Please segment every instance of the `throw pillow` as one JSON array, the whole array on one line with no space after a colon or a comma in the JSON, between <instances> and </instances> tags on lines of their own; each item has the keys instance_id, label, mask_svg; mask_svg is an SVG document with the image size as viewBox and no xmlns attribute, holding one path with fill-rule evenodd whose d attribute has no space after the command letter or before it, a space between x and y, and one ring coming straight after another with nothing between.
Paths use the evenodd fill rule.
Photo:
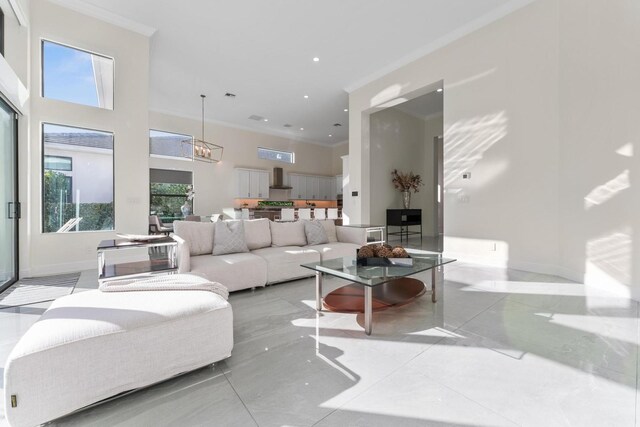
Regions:
<instances>
[{"instance_id":1,"label":"throw pillow","mask_svg":"<svg viewBox=\"0 0 640 427\"><path fill-rule=\"evenodd\" d=\"M297 221L293 222L271 222L270 224L272 245L277 247L288 246L304 246L307 244L304 225L301 221Z\"/></svg>"},{"instance_id":2,"label":"throw pillow","mask_svg":"<svg viewBox=\"0 0 640 427\"><path fill-rule=\"evenodd\" d=\"M257 249L271 246L271 232L268 218L260 218L262 219L244 220L244 230L246 242L249 250Z\"/></svg>"},{"instance_id":3,"label":"throw pillow","mask_svg":"<svg viewBox=\"0 0 640 427\"><path fill-rule=\"evenodd\" d=\"M338 242L335 223L333 219L327 219L329 220L324 220L320 221L325 229L328 239L329 242L332 243Z\"/></svg>"},{"instance_id":4,"label":"throw pillow","mask_svg":"<svg viewBox=\"0 0 640 427\"><path fill-rule=\"evenodd\" d=\"M195 256L207 254L211 254L213 249L214 235L214 224L190 221L174 221L174 234L175 234L185 240L189 248L190 255Z\"/></svg>"},{"instance_id":5,"label":"throw pillow","mask_svg":"<svg viewBox=\"0 0 640 427\"><path fill-rule=\"evenodd\" d=\"M249 252L245 239L244 229L242 221L223 221L214 223L215 229L215 235L212 255L219 255L235 253Z\"/></svg>"},{"instance_id":6,"label":"throw pillow","mask_svg":"<svg viewBox=\"0 0 640 427\"><path fill-rule=\"evenodd\" d=\"M304 221L304 227L308 245L316 245L325 244L329 242L327 234L324 227L321 222L316 220L317 221Z\"/></svg>"}]
</instances>

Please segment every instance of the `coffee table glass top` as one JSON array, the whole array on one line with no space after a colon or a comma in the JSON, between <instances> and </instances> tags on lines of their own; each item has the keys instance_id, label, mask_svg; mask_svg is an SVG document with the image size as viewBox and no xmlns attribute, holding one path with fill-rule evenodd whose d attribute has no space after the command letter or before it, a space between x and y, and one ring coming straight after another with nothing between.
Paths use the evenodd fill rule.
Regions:
<instances>
[{"instance_id":1,"label":"coffee table glass top","mask_svg":"<svg viewBox=\"0 0 640 427\"><path fill-rule=\"evenodd\" d=\"M368 286L376 286L397 278L407 277L434 268L456 261L455 259L444 258L438 254L418 254L412 253L413 265L408 267L402 266L365 266L357 265L357 261L356 257L346 257L333 259L301 265L303 267L319 272L325 273Z\"/></svg>"}]
</instances>

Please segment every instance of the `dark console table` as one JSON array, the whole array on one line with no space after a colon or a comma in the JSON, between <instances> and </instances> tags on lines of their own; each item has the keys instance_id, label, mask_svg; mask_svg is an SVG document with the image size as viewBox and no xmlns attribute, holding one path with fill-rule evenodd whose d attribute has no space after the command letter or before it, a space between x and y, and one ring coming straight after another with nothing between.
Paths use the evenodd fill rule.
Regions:
<instances>
[{"instance_id":1,"label":"dark console table","mask_svg":"<svg viewBox=\"0 0 640 427\"><path fill-rule=\"evenodd\" d=\"M404 235L408 243L409 236L419 234L422 246L422 216L421 209L387 209L386 216L386 228L387 240L389 240L389 236L396 235L400 235L401 243L402 245ZM389 232L389 226L396 227L400 227L400 231ZM410 226L419 226L420 231L409 231Z\"/></svg>"}]
</instances>

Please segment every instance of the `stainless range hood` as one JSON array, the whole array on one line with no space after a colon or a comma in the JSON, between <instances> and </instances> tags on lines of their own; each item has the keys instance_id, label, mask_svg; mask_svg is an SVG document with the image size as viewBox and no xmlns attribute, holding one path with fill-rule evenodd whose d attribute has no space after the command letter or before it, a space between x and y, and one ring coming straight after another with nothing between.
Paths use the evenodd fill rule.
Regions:
<instances>
[{"instance_id":1,"label":"stainless range hood","mask_svg":"<svg viewBox=\"0 0 640 427\"><path fill-rule=\"evenodd\" d=\"M292 187L284 184L284 180L283 169L280 167L274 167L273 172L273 184L268 188L273 189L279 189L284 190L291 189Z\"/></svg>"}]
</instances>

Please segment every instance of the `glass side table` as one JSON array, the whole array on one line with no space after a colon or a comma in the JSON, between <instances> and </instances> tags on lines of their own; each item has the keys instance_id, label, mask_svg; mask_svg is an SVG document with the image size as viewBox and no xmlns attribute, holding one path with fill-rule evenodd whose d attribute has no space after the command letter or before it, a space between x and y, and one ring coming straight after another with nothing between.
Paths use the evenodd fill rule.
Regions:
<instances>
[{"instance_id":1,"label":"glass side table","mask_svg":"<svg viewBox=\"0 0 640 427\"><path fill-rule=\"evenodd\" d=\"M114 239L104 240L100 242L97 248L98 274L98 280L99 284L113 280L117 280L161 274L175 274L178 270L177 258L178 248L178 243L171 237L163 237L161 238L141 241L125 239ZM140 248L162 249L166 249L166 256L158 258L153 257L145 261L130 262L107 264L106 259L106 254L129 249L142 249Z\"/></svg>"}]
</instances>

